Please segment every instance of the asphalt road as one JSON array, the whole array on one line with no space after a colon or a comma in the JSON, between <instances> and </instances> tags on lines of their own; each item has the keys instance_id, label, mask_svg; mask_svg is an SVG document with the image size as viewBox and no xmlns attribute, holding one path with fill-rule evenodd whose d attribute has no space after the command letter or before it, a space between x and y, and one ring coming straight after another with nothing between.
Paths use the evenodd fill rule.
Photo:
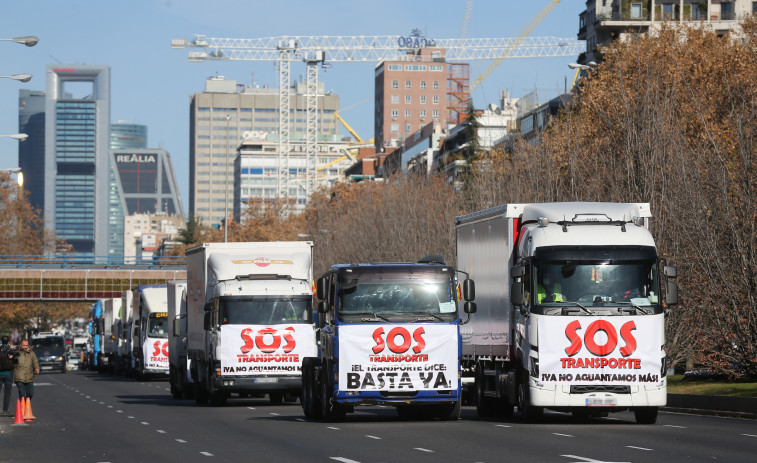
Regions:
<instances>
[{"instance_id":1,"label":"asphalt road","mask_svg":"<svg viewBox=\"0 0 757 463\"><path fill-rule=\"evenodd\" d=\"M461 421L455 422L429 421L404 421L398 418L393 408L363 407L340 423L309 422L304 419L299 403L272 405L265 399L231 399L226 407L196 406L193 401L172 399L167 381L137 382L133 380L89 372L70 372L66 374L43 374L36 378L33 411L38 420L28 425L12 425L13 417L0 417L0 462L222 462L414 462L628 462L692 462L703 461L754 462L757 454L757 421L661 412L657 425L637 425L631 413L612 414L609 418L578 422L568 415L547 413L543 423L525 424L516 419L479 419L473 407L464 407Z\"/></svg>"}]
</instances>

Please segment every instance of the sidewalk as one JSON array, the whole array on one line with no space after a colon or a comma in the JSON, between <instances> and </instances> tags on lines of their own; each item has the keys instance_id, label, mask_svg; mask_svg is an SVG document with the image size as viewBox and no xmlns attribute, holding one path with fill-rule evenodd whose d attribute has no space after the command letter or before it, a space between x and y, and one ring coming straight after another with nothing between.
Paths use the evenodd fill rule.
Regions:
<instances>
[{"instance_id":1,"label":"sidewalk","mask_svg":"<svg viewBox=\"0 0 757 463\"><path fill-rule=\"evenodd\" d=\"M757 398L753 397L741 397L715 396L684 394L667 394L667 406L661 408L661 410L682 413L717 416L723 416L750 419L757 419Z\"/></svg>"}]
</instances>

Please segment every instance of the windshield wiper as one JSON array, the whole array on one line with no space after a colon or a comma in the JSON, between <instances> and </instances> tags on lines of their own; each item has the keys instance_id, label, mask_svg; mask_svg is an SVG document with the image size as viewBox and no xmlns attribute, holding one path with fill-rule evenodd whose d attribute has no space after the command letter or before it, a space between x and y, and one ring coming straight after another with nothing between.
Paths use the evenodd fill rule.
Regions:
<instances>
[{"instance_id":1,"label":"windshield wiper","mask_svg":"<svg viewBox=\"0 0 757 463\"><path fill-rule=\"evenodd\" d=\"M427 316L417 316L415 319L416 322L425 321L430 321L434 320L445 321L443 318L435 314L427 313L423 314Z\"/></svg>"},{"instance_id":2,"label":"windshield wiper","mask_svg":"<svg viewBox=\"0 0 757 463\"><path fill-rule=\"evenodd\" d=\"M383 321L391 323L391 321L387 318L378 314L374 313L375 314L372 314L374 318L366 318L368 317L361 318L362 323L363 322L370 322Z\"/></svg>"},{"instance_id":3,"label":"windshield wiper","mask_svg":"<svg viewBox=\"0 0 757 463\"><path fill-rule=\"evenodd\" d=\"M593 315L593 313L585 307L579 303L578 302L568 301L559 301L559 302L567 304L574 304L574 305L579 307L585 312L588 314Z\"/></svg>"},{"instance_id":4,"label":"windshield wiper","mask_svg":"<svg viewBox=\"0 0 757 463\"><path fill-rule=\"evenodd\" d=\"M632 302L620 301L614 301L611 303L620 304L624 304L629 305L647 315L648 315L652 312L649 312L643 309L639 306ZM618 309L621 311L624 309L620 308Z\"/></svg>"}]
</instances>

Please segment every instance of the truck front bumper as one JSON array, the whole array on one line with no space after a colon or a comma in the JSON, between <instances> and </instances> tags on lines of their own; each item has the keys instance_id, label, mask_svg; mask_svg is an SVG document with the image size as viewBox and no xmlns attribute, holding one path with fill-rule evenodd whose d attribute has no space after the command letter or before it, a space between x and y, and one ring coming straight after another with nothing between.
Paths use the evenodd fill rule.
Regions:
<instances>
[{"instance_id":1,"label":"truck front bumper","mask_svg":"<svg viewBox=\"0 0 757 463\"><path fill-rule=\"evenodd\" d=\"M531 405L553 409L587 407L596 407L626 409L635 407L666 406L667 396L666 380L658 384L639 384L627 386L605 386L587 387L572 391L570 385L544 385L531 379L530 384Z\"/></svg>"},{"instance_id":2,"label":"truck front bumper","mask_svg":"<svg viewBox=\"0 0 757 463\"><path fill-rule=\"evenodd\" d=\"M334 400L338 403L353 405L387 405L391 406L412 405L429 405L452 404L458 401L460 397L460 393L456 390L450 391L446 390L438 391L419 391L412 393L404 393L400 394L377 391L345 391L339 390Z\"/></svg>"},{"instance_id":3,"label":"truck front bumper","mask_svg":"<svg viewBox=\"0 0 757 463\"><path fill-rule=\"evenodd\" d=\"M289 377L268 377L220 376L215 379L213 385L215 389L231 392L255 392L259 393L276 392L300 392L302 387L301 376Z\"/></svg>"}]
</instances>

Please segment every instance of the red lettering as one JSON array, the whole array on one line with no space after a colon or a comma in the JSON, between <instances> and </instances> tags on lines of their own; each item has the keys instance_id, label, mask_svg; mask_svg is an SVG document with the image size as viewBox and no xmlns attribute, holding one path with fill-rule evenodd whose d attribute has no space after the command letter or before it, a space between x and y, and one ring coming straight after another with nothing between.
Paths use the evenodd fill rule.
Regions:
<instances>
[{"instance_id":1,"label":"red lettering","mask_svg":"<svg viewBox=\"0 0 757 463\"><path fill-rule=\"evenodd\" d=\"M636 339L633 335L632 331L636 329L635 321L631 321L626 323L622 326L620 331L620 335L626 343L625 346L620 349L620 353L625 357L629 356L635 352L637 345Z\"/></svg>"},{"instance_id":2,"label":"red lettering","mask_svg":"<svg viewBox=\"0 0 757 463\"><path fill-rule=\"evenodd\" d=\"M425 347L425 341L422 336L425 332L424 328L420 327L414 331L413 335L413 339L417 342L417 345L413 347L413 351L417 354L421 352Z\"/></svg>"},{"instance_id":3,"label":"red lettering","mask_svg":"<svg viewBox=\"0 0 757 463\"><path fill-rule=\"evenodd\" d=\"M411 343L410 333L405 328L401 327L396 327L389 332L387 338L387 343L390 350L395 353L402 353L406 352L409 348ZM400 345L397 345L395 341L397 336L402 336L404 342Z\"/></svg>"},{"instance_id":4,"label":"red lettering","mask_svg":"<svg viewBox=\"0 0 757 463\"><path fill-rule=\"evenodd\" d=\"M283 346L283 350L286 354L290 352L295 348L296 344L292 334L294 331L293 327L287 327L284 332L283 337L286 342L287 343Z\"/></svg>"},{"instance_id":5,"label":"red lettering","mask_svg":"<svg viewBox=\"0 0 757 463\"><path fill-rule=\"evenodd\" d=\"M160 355L161 351L161 345L160 347L161 342L159 341L155 341L154 345L154 349L155 349L152 355L155 356L156 356Z\"/></svg>"},{"instance_id":6,"label":"red lettering","mask_svg":"<svg viewBox=\"0 0 757 463\"><path fill-rule=\"evenodd\" d=\"M250 328L246 328L241 331L241 337L245 343L240 349L243 354L246 354L251 351L254 346L254 341L250 335L253 330Z\"/></svg>"},{"instance_id":7,"label":"red lettering","mask_svg":"<svg viewBox=\"0 0 757 463\"><path fill-rule=\"evenodd\" d=\"M597 320L590 324L586 331L584 338L584 342L588 350L595 355L600 356L605 356L612 352L617 345L617 333L613 325L609 322L605 320ZM599 331L603 331L607 334L608 338L607 342L603 345L600 345L595 342L595 336Z\"/></svg>"},{"instance_id":8,"label":"red lettering","mask_svg":"<svg viewBox=\"0 0 757 463\"><path fill-rule=\"evenodd\" d=\"M275 351L280 345L281 341L280 337L276 335L276 330L272 328L267 328L259 330L255 338L255 343L259 349L263 352L267 353L271 353ZM273 339L269 345L264 342L264 336L271 335Z\"/></svg>"},{"instance_id":9,"label":"red lettering","mask_svg":"<svg viewBox=\"0 0 757 463\"><path fill-rule=\"evenodd\" d=\"M572 356L576 354L580 351L582 343L580 338L576 332L577 330L582 329L579 320L575 320L567 325L565 332L566 335L571 344L565 351L568 356Z\"/></svg>"},{"instance_id":10,"label":"red lettering","mask_svg":"<svg viewBox=\"0 0 757 463\"><path fill-rule=\"evenodd\" d=\"M169 356L168 349L168 341L166 341L163 343L162 350L163 354L166 358L167 357Z\"/></svg>"},{"instance_id":11,"label":"red lettering","mask_svg":"<svg viewBox=\"0 0 757 463\"><path fill-rule=\"evenodd\" d=\"M372 349L375 354L384 351L385 343L383 339L384 329L380 327L373 331L373 338L376 344Z\"/></svg>"}]
</instances>

